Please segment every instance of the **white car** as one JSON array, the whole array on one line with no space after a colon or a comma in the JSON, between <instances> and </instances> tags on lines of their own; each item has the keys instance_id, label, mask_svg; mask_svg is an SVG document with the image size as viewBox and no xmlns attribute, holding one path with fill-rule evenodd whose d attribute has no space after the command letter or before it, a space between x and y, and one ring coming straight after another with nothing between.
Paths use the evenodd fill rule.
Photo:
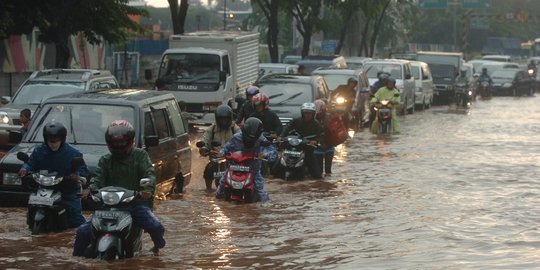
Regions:
<instances>
[{"instance_id":1,"label":"white car","mask_svg":"<svg viewBox=\"0 0 540 270\"><path fill-rule=\"evenodd\" d=\"M372 85L378 80L377 75L379 71L381 71L390 74L390 77L396 79L396 87L400 94L401 104L400 102L401 113L406 115L406 111L411 114L414 113L415 107L415 80L412 74L410 61L397 59L385 59L381 60L372 60L364 63L364 69L369 81L370 85Z\"/></svg>"},{"instance_id":2,"label":"white car","mask_svg":"<svg viewBox=\"0 0 540 270\"><path fill-rule=\"evenodd\" d=\"M260 63L259 66L259 76L262 76L275 73L279 73L294 74L298 73L298 65L293 64L275 63Z\"/></svg>"},{"instance_id":3,"label":"white car","mask_svg":"<svg viewBox=\"0 0 540 270\"><path fill-rule=\"evenodd\" d=\"M411 68L412 74L415 79L415 105L423 110L432 106L433 100L433 89L434 87L431 72L428 64L424 62L418 61L411 61Z\"/></svg>"}]
</instances>

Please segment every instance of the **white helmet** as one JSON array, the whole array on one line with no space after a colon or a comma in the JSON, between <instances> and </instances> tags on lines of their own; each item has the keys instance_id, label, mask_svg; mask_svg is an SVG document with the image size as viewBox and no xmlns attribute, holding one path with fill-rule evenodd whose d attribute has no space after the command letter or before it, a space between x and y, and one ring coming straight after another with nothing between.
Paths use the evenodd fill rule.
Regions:
<instances>
[{"instance_id":1,"label":"white helmet","mask_svg":"<svg viewBox=\"0 0 540 270\"><path fill-rule=\"evenodd\" d=\"M316 107L314 103L310 102L306 102L305 104L304 102L301 108L301 112L311 112L315 113L316 111Z\"/></svg>"}]
</instances>

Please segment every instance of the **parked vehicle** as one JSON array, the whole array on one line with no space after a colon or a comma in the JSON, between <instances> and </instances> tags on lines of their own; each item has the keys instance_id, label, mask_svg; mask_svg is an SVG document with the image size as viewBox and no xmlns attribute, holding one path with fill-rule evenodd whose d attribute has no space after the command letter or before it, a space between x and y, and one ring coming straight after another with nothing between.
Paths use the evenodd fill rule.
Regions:
<instances>
[{"instance_id":1,"label":"parked vehicle","mask_svg":"<svg viewBox=\"0 0 540 270\"><path fill-rule=\"evenodd\" d=\"M330 91L335 90L339 85L346 84L349 78L355 78L358 82L356 89L356 94L351 113L352 117L350 118L352 125L348 125L356 130L362 127L369 122L370 113L369 104L371 98L369 90L369 81L363 69L337 69L321 68L314 71L312 74L323 76L327 84ZM330 104L336 104L338 100L330 100ZM345 100L343 100L338 106L344 105ZM330 109L336 109L336 106L330 106Z\"/></svg>"},{"instance_id":2,"label":"parked vehicle","mask_svg":"<svg viewBox=\"0 0 540 270\"><path fill-rule=\"evenodd\" d=\"M435 86L434 93L434 101L436 102L445 104L450 102L455 96L456 86L458 78L460 77L461 67L464 61L463 58L463 53L436 52L430 51L418 51L418 60L428 64L432 72L433 82Z\"/></svg>"},{"instance_id":3,"label":"parked vehicle","mask_svg":"<svg viewBox=\"0 0 540 270\"><path fill-rule=\"evenodd\" d=\"M100 189L90 197L100 206L94 213L91 218L92 229L90 244L85 253L85 257L92 258L97 258L103 260L109 260L130 258L142 250L142 236L143 230L134 225L130 212L124 209L138 197L138 192L119 187L112 186L108 186ZM149 184L150 180L144 177L140 182L141 188Z\"/></svg>"},{"instance_id":4,"label":"parked vehicle","mask_svg":"<svg viewBox=\"0 0 540 270\"><path fill-rule=\"evenodd\" d=\"M257 153L251 153L239 151L228 154L225 157L229 165L225 172L223 190L225 200L237 203L251 203L254 199L254 178L255 174L254 169L254 160L257 159Z\"/></svg>"},{"instance_id":5,"label":"parked vehicle","mask_svg":"<svg viewBox=\"0 0 540 270\"><path fill-rule=\"evenodd\" d=\"M364 63L367 61L372 60L372 58L366 57L346 57L345 60L346 60L347 68L355 70L356 69L364 68L363 67Z\"/></svg>"},{"instance_id":6,"label":"parked vehicle","mask_svg":"<svg viewBox=\"0 0 540 270\"><path fill-rule=\"evenodd\" d=\"M493 62L485 63L482 66L482 68L486 68L487 70L488 75L492 76L495 71L502 69L519 69L521 68L519 64L515 63L499 62L491 61Z\"/></svg>"},{"instance_id":7,"label":"parked vehicle","mask_svg":"<svg viewBox=\"0 0 540 270\"><path fill-rule=\"evenodd\" d=\"M48 98L59 95L80 92L118 88L119 84L115 77L107 70L77 69L49 69L47 70L35 71L29 77L19 88L16 92L13 97L5 96L1 97L0 102L5 105L0 108L0 145L7 150L15 145L9 142L9 132L19 131L22 126L19 118L21 109L30 109L33 114L39 105Z\"/></svg>"},{"instance_id":8,"label":"parked vehicle","mask_svg":"<svg viewBox=\"0 0 540 270\"><path fill-rule=\"evenodd\" d=\"M426 108L431 108L433 101L433 87L434 89L433 81L430 69L427 63L418 61L411 61L411 70L412 74L415 79L415 105L422 110Z\"/></svg>"},{"instance_id":9,"label":"parked vehicle","mask_svg":"<svg viewBox=\"0 0 540 270\"><path fill-rule=\"evenodd\" d=\"M270 63L260 63L259 66L259 77L262 76L270 74L278 73L293 74L297 74L298 72L298 65L292 64Z\"/></svg>"},{"instance_id":10,"label":"parked vehicle","mask_svg":"<svg viewBox=\"0 0 540 270\"><path fill-rule=\"evenodd\" d=\"M399 92L401 97L400 109L402 114L410 113L410 114L414 113L415 107L415 80L412 74L410 61L397 59L386 59L384 60L377 60L367 61L364 66L364 69L369 80L370 85L372 85L378 80L377 75L379 71L387 73L393 78L396 79L396 88Z\"/></svg>"},{"instance_id":11,"label":"parked vehicle","mask_svg":"<svg viewBox=\"0 0 540 270\"><path fill-rule=\"evenodd\" d=\"M496 71L492 73L493 87L493 95L498 96L520 96L524 95L531 96L534 94L534 79L529 76L526 70L518 69L502 69Z\"/></svg>"},{"instance_id":12,"label":"parked vehicle","mask_svg":"<svg viewBox=\"0 0 540 270\"><path fill-rule=\"evenodd\" d=\"M500 62L512 62L512 57L508 55L485 55L480 59L485 60Z\"/></svg>"},{"instance_id":13,"label":"parked vehicle","mask_svg":"<svg viewBox=\"0 0 540 270\"><path fill-rule=\"evenodd\" d=\"M311 74L315 70L322 67L325 68L329 67L332 68L347 68L347 64L345 58L342 56L307 56L295 64L299 65L303 65L305 68L305 74Z\"/></svg>"},{"instance_id":14,"label":"parked vehicle","mask_svg":"<svg viewBox=\"0 0 540 270\"><path fill-rule=\"evenodd\" d=\"M270 107L278 116L282 124L285 125L291 120L301 115L300 110L301 105L306 102L312 102L317 99L323 99L327 100L329 97L329 92L328 87L323 77L319 75L307 76L301 75L271 74L266 76L261 77L255 84L264 93L269 97L270 103Z\"/></svg>"},{"instance_id":15,"label":"parked vehicle","mask_svg":"<svg viewBox=\"0 0 540 270\"><path fill-rule=\"evenodd\" d=\"M61 192L54 188L64 180L62 176L59 176L52 172L41 171L39 172L30 173L28 181L34 181L35 184L28 183L31 191L28 200L27 223L33 235L49 232L57 232L67 229L66 210L62 203ZM74 172L78 167L84 163L83 158L75 158L72 162L72 171ZM25 163L29 160L29 156L25 153L19 152L16 157ZM85 184L86 180L83 176L80 179L81 184Z\"/></svg>"},{"instance_id":16,"label":"parked vehicle","mask_svg":"<svg viewBox=\"0 0 540 270\"><path fill-rule=\"evenodd\" d=\"M177 99L185 102L187 109L196 119L191 120L191 124L208 125L213 122L213 114L218 105L227 104L233 109L237 109L235 98L257 79L258 73L259 41L259 33L245 32L208 32L204 31L171 36L169 47L163 54L158 75L159 79L165 81L167 90L171 91ZM175 73L176 68L185 69L179 74Z\"/></svg>"},{"instance_id":17,"label":"parked vehicle","mask_svg":"<svg viewBox=\"0 0 540 270\"><path fill-rule=\"evenodd\" d=\"M66 141L76 148L84 155L85 162L91 173L95 170L100 157L108 152L104 134L109 124L115 120L122 119L132 123L136 130L134 146L147 149L151 160L154 165L157 186L155 192L156 196L161 197L172 192L182 192L184 186L189 184L191 176L191 152L187 130L187 125L181 117L177 101L172 94L160 91L114 89L96 92L78 93L51 98L44 102L31 121L28 132L21 141L4 156L0 162L0 205L25 205L30 189L21 185L21 179L18 175L22 162L15 157L18 152L31 153L35 146L43 143L42 129L43 125L53 120L63 123L66 127L68 132ZM14 140L20 141L20 137L16 138L12 136Z\"/></svg>"}]
</instances>

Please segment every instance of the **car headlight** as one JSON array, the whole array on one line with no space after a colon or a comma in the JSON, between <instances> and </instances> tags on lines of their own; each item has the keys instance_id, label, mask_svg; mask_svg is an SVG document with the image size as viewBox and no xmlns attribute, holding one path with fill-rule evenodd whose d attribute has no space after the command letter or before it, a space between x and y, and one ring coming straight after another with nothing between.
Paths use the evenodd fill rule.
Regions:
<instances>
[{"instance_id":1,"label":"car headlight","mask_svg":"<svg viewBox=\"0 0 540 270\"><path fill-rule=\"evenodd\" d=\"M2 123L7 124L9 123L9 118L8 116L4 114L4 115L1 116L1 119Z\"/></svg>"},{"instance_id":2,"label":"car headlight","mask_svg":"<svg viewBox=\"0 0 540 270\"><path fill-rule=\"evenodd\" d=\"M3 184L6 185L21 185L21 179L17 173L10 173L4 172L3 175Z\"/></svg>"},{"instance_id":3,"label":"car headlight","mask_svg":"<svg viewBox=\"0 0 540 270\"><path fill-rule=\"evenodd\" d=\"M336 99L336 103L338 104L342 104L345 103L345 98L343 97L337 97Z\"/></svg>"}]
</instances>

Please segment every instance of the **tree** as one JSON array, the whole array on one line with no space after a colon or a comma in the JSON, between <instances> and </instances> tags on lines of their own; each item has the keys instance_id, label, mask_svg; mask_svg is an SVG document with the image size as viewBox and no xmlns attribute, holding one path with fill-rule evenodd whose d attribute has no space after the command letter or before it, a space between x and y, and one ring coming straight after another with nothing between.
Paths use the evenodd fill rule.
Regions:
<instances>
[{"instance_id":1,"label":"tree","mask_svg":"<svg viewBox=\"0 0 540 270\"><path fill-rule=\"evenodd\" d=\"M128 15L147 15L146 11L128 5L128 0L54 0L44 1L36 0L30 1L2 0L3 4L10 7L7 12L16 19L9 23L7 27L0 29L0 34L5 36L21 34L29 34L34 26L40 29L39 40L46 43L54 43L56 50L55 68L68 68L71 54L69 47L69 40L71 35L82 33L90 44L98 44L105 40L111 42L120 42L126 40L131 30L143 32L142 27L130 19ZM20 3L26 3L23 9L19 7Z\"/></svg>"},{"instance_id":2,"label":"tree","mask_svg":"<svg viewBox=\"0 0 540 270\"><path fill-rule=\"evenodd\" d=\"M317 0L285 0L283 7L290 12L296 21L296 28L303 38L303 43L301 53L302 57L308 56L311 43L311 39L314 31L318 30L322 28L320 25L324 23L324 22L320 16L322 8L322 2Z\"/></svg>"},{"instance_id":3,"label":"tree","mask_svg":"<svg viewBox=\"0 0 540 270\"><path fill-rule=\"evenodd\" d=\"M184 34L185 18L186 20L187 12L189 7L188 0L180 0L180 5L178 5L178 0L168 0L171 16L173 28L173 33L176 34Z\"/></svg>"},{"instance_id":4,"label":"tree","mask_svg":"<svg viewBox=\"0 0 540 270\"><path fill-rule=\"evenodd\" d=\"M326 33L334 33L338 34L337 38L338 40L337 45L335 49L334 54L340 54L346 37L352 25L352 20L357 14L361 7L361 1L353 0L326 0L326 3L330 9L328 13L334 16L325 16L325 20L327 23L325 29L325 38L327 37ZM336 31L337 28L340 31Z\"/></svg>"},{"instance_id":5,"label":"tree","mask_svg":"<svg viewBox=\"0 0 540 270\"><path fill-rule=\"evenodd\" d=\"M279 62L278 38L279 28L278 20L279 4L279 0L252 0L252 4L256 4L262 11L268 22L268 26L266 36L266 40L272 64Z\"/></svg>"}]
</instances>

